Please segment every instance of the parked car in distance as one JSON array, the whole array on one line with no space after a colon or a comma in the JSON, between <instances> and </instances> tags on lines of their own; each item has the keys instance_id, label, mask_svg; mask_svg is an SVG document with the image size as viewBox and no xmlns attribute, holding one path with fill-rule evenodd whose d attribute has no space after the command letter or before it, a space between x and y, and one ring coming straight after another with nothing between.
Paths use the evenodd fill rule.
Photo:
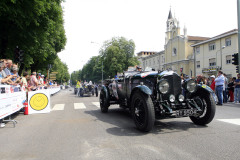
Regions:
<instances>
[{"instance_id":1,"label":"parked car in distance","mask_svg":"<svg viewBox=\"0 0 240 160\"><path fill-rule=\"evenodd\" d=\"M80 87L80 89L78 93L78 96L83 97L84 95L91 96L92 94L92 97L95 93L96 97L98 97L98 91L97 87L94 86L96 85L92 85L88 84L86 85L82 85L84 86Z\"/></svg>"}]
</instances>

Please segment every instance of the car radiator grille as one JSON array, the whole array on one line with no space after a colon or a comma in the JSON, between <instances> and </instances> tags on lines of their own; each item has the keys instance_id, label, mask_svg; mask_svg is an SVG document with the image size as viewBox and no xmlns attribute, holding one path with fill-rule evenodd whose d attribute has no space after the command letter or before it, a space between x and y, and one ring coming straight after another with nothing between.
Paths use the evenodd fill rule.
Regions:
<instances>
[{"instance_id":1,"label":"car radiator grille","mask_svg":"<svg viewBox=\"0 0 240 160\"><path fill-rule=\"evenodd\" d=\"M170 86L169 92L165 95L163 95L163 99L166 100L168 100L169 95L172 94L176 96L179 96L177 95L181 94L182 90L181 85L181 79L177 74L173 74L173 75L164 76L164 80L165 78L169 83L169 88Z\"/></svg>"}]
</instances>

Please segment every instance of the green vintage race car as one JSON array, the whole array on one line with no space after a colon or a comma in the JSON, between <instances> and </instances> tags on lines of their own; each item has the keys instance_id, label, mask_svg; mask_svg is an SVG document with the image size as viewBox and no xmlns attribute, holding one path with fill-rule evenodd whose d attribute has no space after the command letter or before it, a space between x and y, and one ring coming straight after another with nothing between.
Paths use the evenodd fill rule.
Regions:
<instances>
[{"instance_id":1,"label":"green vintage race car","mask_svg":"<svg viewBox=\"0 0 240 160\"><path fill-rule=\"evenodd\" d=\"M211 88L205 85L199 84L198 85L194 79L188 79L182 82L181 77L174 71L167 70L165 71L148 71L144 72L134 71L126 71L120 79L110 80L105 80L100 93L100 107L102 112L104 113L108 112L109 106L113 104L119 104L120 107L128 109L131 113L136 126L140 131L149 131L153 128L155 120L165 118L188 117L192 120L192 122L198 125L205 125L211 122L214 118L216 106L216 97Z\"/></svg>"}]
</instances>

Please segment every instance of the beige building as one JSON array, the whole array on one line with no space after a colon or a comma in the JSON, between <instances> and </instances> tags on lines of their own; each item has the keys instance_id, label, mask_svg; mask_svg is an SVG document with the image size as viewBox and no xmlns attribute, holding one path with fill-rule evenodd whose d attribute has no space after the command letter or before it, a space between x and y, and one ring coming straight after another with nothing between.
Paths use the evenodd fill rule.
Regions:
<instances>
[{"instance_id":1,"label":"beige building","mask_svg":"<svg viewBox=\"0 0 240 160\"><path fill-rule=\"evenodd\" d=\"M226 73L228 77L232 77L235 76L236 78L236 66L232 65L232 56L233 54L238 52L238 31L239 30L236 29L229 31L216 36L209 39L193 45L192 46L196 56L196 74L199 75L211 76L212 75L217 75L217 71L221 69L224 73Z\"/></svg>"},{"instance_id":2,"label":"beige building","mask_svg":"<svg viewBox=\"0 0 240 160\"><path fill-rule=\"evenodd\" d=\"M193 50L191 46L191 45L202 41L208 39L208 38L203 37L187 36L187 30L185 26L184 31L184 35L180 35L180 30L179 21L175 18L172 15L171 11L170 9L166 25L166 31L164 51L156 52L151 52L154 54L145 54L149 52L141 52L137 53L138 57L139 57L140 65L144 68L149 67L153 68L157 70L161 70L170 69L175 71L179 74L183 73L193 77L194 73L194 61Z\"/></svg>"},{"instance_id":3,"label":"beige building","mask_svg":"<svg viewBox=\"0 0 240 160\"><path fill-rule=\"evenodd\" d=\"M147 52L142 51L138 53L137 52L139 63L140 61L140 65L143 69L144 70L148 67L150 67L156 70L163 70L163 65L165 61L165 58L164 51L156 52Z\"/></svg>"},{"instance_id":4,"label":"beige building","mask_svg":"<svg viewBox=\"0 0 240 160\"><path fill-rule=\"evenodd\" d=\"M170 69L175 71L179 74L183 73L189 75L190 77L194 77L197 75L204 75L208 77L212 75L216 75L218 70L222 69L229 77L236 76L236 66L232 65L232 54L237 53L238 51L238 30L236 29L232 30L211 38L206 37L192 36L188 36L186 26L183 30L183 35L180 34L180 28L178 20L172 16L171 10L170 9L166 25L166 32L164 50L160 52L150 52L144 51L137 53L140 64L144 70L147 66L157 70L161 70Z\"/></svg>"},{"instance_id":5,"label":"beige building","mask_svg":"<svg viewBox=\"0 0 240 160\"><path fill-rule=\"evenodd\" d=\"M171 11L170 9L167 24L167 28L165 40L165 47L164 45L165 53L165 60L164 69L171 69L175 71L179 74L183 73L188 75L192 77L193 76L195 75L194 68L194 57L193 50L191 46L193 44L209 39L205 37L188 36L186 27L185 26L183 30L184 34L182 35L180 34L180 30L179 21L171 15Z\"/></svg>"}]
</instances>

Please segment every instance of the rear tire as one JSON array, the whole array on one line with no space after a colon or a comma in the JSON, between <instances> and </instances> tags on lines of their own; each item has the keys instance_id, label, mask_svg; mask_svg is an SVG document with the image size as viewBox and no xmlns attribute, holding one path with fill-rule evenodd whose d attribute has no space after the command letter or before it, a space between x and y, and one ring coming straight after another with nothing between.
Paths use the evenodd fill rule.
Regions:
<instances>
[{"instance_id":1,"label":"rear tire","mask_svg":"<svg viewBox=\"0 0 240 160\"><path fill-rule=\"evenodd\" d=\"M79 93L82 98L84 94L84 92L82 88L81 88Z\"/></svg>"},{"instance_id":2,"label":"rear tire","mask_svg":"<svg viewBox=\"0 0 240 160\"><path fill-rule=\"evenodd\" d=\"M102 91L100 93L100 99L99 97L101 112L103 113L107 113L108 111L109 106L110 106L107 98L105 93Z\"/></svg>"},{"instance_id":3,"label":"rear tire","mask_svg":"<svg viewBox=\"0 0 240 160\"><path fill-rule=\"evenodd\" d=\"M95 92L97 98L98 96L98 89L96 87Z\"/></svg>"},{"instance_id":4,"label":"rear tire","mask_svg":"<svg viewBox=\"0 0 240 160\"><path fill-rule=\"evenodd\" d=\"M215 115L216 107L216 105L213 97L212 94L206 94L202 93L198 95L200 96L193 97L193 99L198 99L196 98L200 99L198 101L200 102L196 102L202 111L202 113L201 115L197 117L193 116L190 116L190 118L194 124L201 125L205 125L211 122L213 119Z\"/></svg>"},{"instance_id":5,"label":"rear tire","mask_svg":"<svg viewBox=\"0 0 240 160\"><path fill-rule=\"evenodd\" d=\"M143 94L142 92L138 91L139 92L135 92L132 98L131 105L131 110L132 116L134 120L136 127L141 131L147 132L151 130L153 128L155 120L155 115L153 103L151 98L150 95Z\"/></svg>"}]
</instances>

